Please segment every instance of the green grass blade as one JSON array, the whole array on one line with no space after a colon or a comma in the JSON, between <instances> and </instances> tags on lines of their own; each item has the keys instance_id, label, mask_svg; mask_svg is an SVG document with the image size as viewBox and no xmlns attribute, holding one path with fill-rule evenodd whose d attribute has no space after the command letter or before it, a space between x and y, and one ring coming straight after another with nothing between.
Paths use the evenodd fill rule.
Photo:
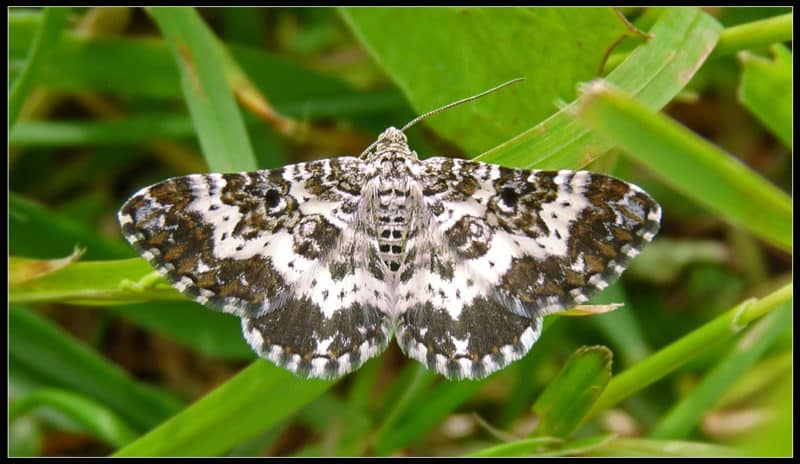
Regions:
<instances>
[{"instance_id":1,"label":"green grass blade","mask_svg":"<svg viewBox=\"0 0 800 464\"><path fill-rule=\"evenodd\" d=\"M792 299L792 285L789 284L758 300L747 300L657 352L638 364L612 378L607 387L587 417L591 418L669 374L711 346L731 337L744 326L781 306Z\"/></svg>"},{"instance_id":2,"label":"green grass blade","mask_svg":"<svg viewBox=\"0 0 800 464\"><path fill-rule=\"evenodd\" d=\"M726 457L741 456L746 453L733 448L709 443L673 440L658 440L629 437L620 437L587 450L586 456L612 457Z\"/></svg>"},{"instance_id":3,"label":"green grass blade","mask_svg":"<svg viewBox=\"0 0 800 464\"><path fill-rule=\"evenodd\" d=\"M16 147L62 147L86 145L126 145L150 142L155 139L175 139L193 136L194 132L190 118L183 114L159 114L136 115L125 119L105 121L51 121L19 122L10 133L9 143Z\"/></svg>"},{"instance_id":4,"label":"green grass blade","mask_svg":"<svg viewBox=\"0 0 800 464\"><path fill-rule=\"evenodd\" d=\"M535 437L502 444L483 449L469 454L470 457L500 457L523 456L534 456L543 452L550 453L550 447L554 444L561 444L564 440L554 437Z\"/></svg>"},{"instance_id":5,"label":"green grass blade","mask_svg":"<svg viewBox=\"0 0 800 464\"><path fill-rule=\"evenodd\" d=\"M609 304L620 303L625 305L621 308L604 314L597 314L587 320L588 323L592 324L605 335L614 354L614 360L618 366L627 367L645 358L651 351L640 323L636 320L628 299L621 284L616 282L591 300L591 304Z\"/></svg>"},{"instance_id":6,"label":"green grass blade","mask_svg":"<svg viewBox=\"0 0 800 464\"><path fill-rule=\"evenodd\" d=\"M541 420L536 430L537 435L566 438L572 435L606 386L611 376L612 352L607 348L602 346L582 347L571 355L558 375L542 393L533 405L533 411Z\"/></svg>"},{"instance_id":7,"label":"green grass blade","mask_svg":"<svg viewBox=\"0 0 800 464\"><path fill-rule=\"evenodd\" d=\"M73 262L38 277L17 282L17 270L23 270L28 262L32 266L42 267L40 261L12 257L10 269L9 302L14 303L57 302L96 306L125 305L112 307L113 311L136 324L153 330L173 340L204 353L225 359L244 360L253 359L254 354L241 336L241 326L238 319L229 315L209 310L189 301L157 275L146 261L138 258L129 260L86 262ZM140 289L136 287L137 282L144 280L149 282Z\"/></svg>"},{"instance_id":8,"label":"green grass blade","mask_svg":"<svg viewBox=\"0 0 800 464\"><path fill-rule=\"evenodd\" d=\"M792 318L790 303L785 303L782 307L769 314L748 329L741 337L734 349L714 367L687 397L676 403L651 432L650 437L658 439L682 439L689 435L702 417L719 399L734 382L759 359L762 354L776 341L777 337L791 326Z\"/></svg>"},{"instance_id":9,"label":"green grass blade","mask_svg":"<svg viewBox=\"0 0 800 464\"><path fill-rule=\"evenodd\" d=\"M12 303L27 303L53 301L92 305L123 304L153 300L172 301L186 301L183 297L159 276L155 284L149 285L140 290L129 286L133 283L127 279L143 279L155 273L147 262L138 258L133 259L86 262L76 262L36 279L26 281L9 287L9 298ZM131 282L126 288L125 280Z\"/></svg>"},{"instance_id":10,"label":"green grass blade","mask_svg":"<svg viewBox=\"0 0 800 464\"><path fill-rule=\"evenodd\" d=\"M42 21L29 50L25 64L20 73L14 81L9 92L8 121L9 131L14 126L25 101L37 82L45 63L58 43L70 9L65 7L50 7L44 9Z\"/></svg>"},{"instance_id":11,"label":"green grass blade","mask_svg":"<svg viewBox=\"0 0 800 464\"><path fill-rule=\"evenodd\" d=\"M792 207L791 198L729 154L664 115L657 114L639 102L600 80L588 86L575 111L579 120L598 134L621 148L630 156L647 166L667 184L728 221L746 228L758 236L780 246L786 250L791 250L792 234Z\"/></svg>"},{"instance_id":12,"label":"green grass blade","mask_svg":"<svg viewBox=\"0 0 800 464\"><path fill-rule=\"evenodd\" d=\"M175 412L181 404L175 399L153 388L139 384L126 373L89 348L70 337L51 323L25 308L12 305L9 311L9 358L11 366L21 366L46 380L48 386L68 389L85 396L113 410L127 423L138 430L146 430Z\"/></svg>"},{"instance_id":13,"label":"green grass blade","mask_svg":"<svg viewBox=\"0 0 800 464\"><path fill-rule=\"evenodd\" d=\"M738 91L739 100L752 113L788 148L792 148L792 117L793 107L792 52L782 45L776 44L772 49L774 60L765 59L753 54L747 53L740 54L740 60L743 66L743 71Z\"/></svg>"},{"instance_id":14,"label":"green grass blade","mask_svg":"<svg viewBox=\"0 0 800 464\"><path fill-rule=\"evenodd\" d=\"M104 92L132 98L178 99L183 97L179 72L169 48L165 41L129 36L92 39L65 30L50 59L42 68L38 80L49 89L71 92ZM406 102L395 89L365 91L354 89L343 81L314 71L259 48L235 45L229 45L233 57L252 81L282 114L312 118L376 113L406 109ZM42 20L41 14L27 12L9 16L10 61L13 72L15 63L23 61Z\"/></svg>"},{"instance_id":15,"label":"green grass blade","mask_svg":"<svg viewBox=\"0 0 800 464\"><path fill-rule=\"evenodd\" d=\"M43 388L30 393L23 398L13 403L9 411L9 423L13 423L19 417L41 407L50 407L70 418L82 427L86 432L113 447L121 447L132 441L138 434L131 429L114 411L88 397L68 391L52 388Z\"/></svg>"},{"instance_id":16,"label":"green grass blade","mask_svg":"<svg viewBox=\"0 0 800 464\"><path fill-rule=\"evenodd\" d=\"M409 413L398 419L392 427L384 429L377 439L375 445L375 454L380 455L386 455L401 447L412 443L445 418L460 405L475 394L485 382L464 380L456 382L450 381L443 381L424 395L416 399L408 409Z\"/></svg>"},{"instance_id":17,"label":"green grass blade","mask_svg":"<svg viewBox=\"0 0 800 464\"><path fill-rule=\"evenodd\" d=\"M153 331L185 346L215 358L238 361L252 361L256 356L242 335L240 319L228 314L214 311L181 297L180 301L142 303L110 307L109 310L134 323L139 326Z\"/></svg>"},{"instance_id":18,"label":"green grass blade","mask_svg":"<svg viewBox=\"0 0 800 464\"><path fill-rule=\"evenodd\" d=\"M727 55L740 50L750 49L782 42L792 41L793 14L789 13L762 20L754 21L725 29L720 36L719 42L710 56L714 58Z\"/></svg>"},{"instance_id":19,"label":"green grass blade","mask_svg":"<svg viewBox=\"0 0 800 464\"><path fill-rule=\"evenodd\" d=\"M193 8L169 8L149 9L168 42L180 70L183 92L205 157L212 172L252 171L258 168L242 116L223 72L224 62L219 55L213 34Z\"/></svg>"},{"instance_id":20,"label":"green grass blade","mask_svg":"<svg viewBox=\"0 0 800 464\"><path fill-rule=\"evenodd\" d=\"M631 95L651 110L659 110L677 95L700 67L716 43L721 28L715 20L696 8L671 8L665 10L649 32L653 38L636 48L625 61L607 76L607 81ZM613 144L593 134L576 122L571 114L574 103L532 128L478 156L476 160L521 168L558 169L580 168L610 149Z\"/></svg>"},{"instance_id":21,"label":"green grass blade","mask_svg":"<svg viewBox=\"0 0 800 464\"><path fill-rule=\"evenodd\" d=\"M249 439L285 419L329 388L334 382L301 379L265 360L258 360L216 389L145 435L117 452L115 456L191 456L220 455L229 449Z\"/></svg>"},{"instance_id":22,"label":"green grass blade","mask_svg":"<svg viewBox=\"0 0 800 464\"><path fill-rule=\"evenodd\" d=\"M525 439L488 448L471 455L474 456L518 456L541 457L564 456L580 456L590 453L593 449L602 447L615 440L615 435L597 435L566 442L560 439L552 437L541 437Z\"/></svg>"},{"instance_id":23,"label":"green grass blade","mask_svg":"<svg viewBox=\"0 0 800 464\"><path fill-rule=\"evenodd\" d=\"M86 252L83 256L87 259L102 259L131 257L135 255L133 249L120 241L107 238L88 226L79 222L68 216L48 209L19 195L9 192L9 247L12 254L48 259L70 254L76 246L84 248Z\"/></svg>"}]
</instances>

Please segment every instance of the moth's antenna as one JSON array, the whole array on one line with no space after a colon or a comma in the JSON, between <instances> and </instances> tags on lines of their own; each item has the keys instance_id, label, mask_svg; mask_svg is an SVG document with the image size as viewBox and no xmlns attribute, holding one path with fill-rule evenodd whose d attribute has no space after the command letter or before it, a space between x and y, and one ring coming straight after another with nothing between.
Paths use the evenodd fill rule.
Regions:
<instances>
[{"instance_id":1,"label":"moth's antenna","mask_svg":"<svg viewBox=\"0 0 800 464\"><path fill-rule=\"evenodd\" d=\"M402 132L419 122L433 115L453 107L479 98L520 81L525 80L525 77L516 78L492 88L480 93L448 104L444 106L421 115L413 119L400 129Z\"/></svg>"}]
</instances>

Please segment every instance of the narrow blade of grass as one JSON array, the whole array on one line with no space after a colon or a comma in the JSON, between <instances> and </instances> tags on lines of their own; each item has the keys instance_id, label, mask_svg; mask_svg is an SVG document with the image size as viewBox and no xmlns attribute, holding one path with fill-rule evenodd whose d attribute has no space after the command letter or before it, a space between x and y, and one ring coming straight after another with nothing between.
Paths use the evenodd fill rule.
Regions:
<instances>
[{"instance_id":1,"label":"narrow blade of grass","mask_svg":"<svg viewBox=\"0 0 800 464\"><path fill-rule=\"evenodd\" d=\"M194 9L188 8L155 8L148 10L166 37L180 70L183 92L205 157L212 172L252 171L258 167L241 114L226 80L223 69L225 64L219 55L212 33Z\"/></svg>"},{"instance_id":2,"label":"narrow blade of grass","mask_svg":"<svg viewBox=\"0 0 800 464\"><path fill-rule=\"evenodd\" d=\"M84 259L95 259L125 258L135 256L135 251L129 246L117 240L110 239L98 233L88 225L78 222L73 218L48 209L43 206L10 191L8 200L9 210L9 247L12 254L48 259L69 254L77 245L85 249Z\"/></svg>"},{"instance_id":3,"label":"narrow blade of grass","mask_svg":"<svg viewBox=\"0 0 800 464\"><path fill-rule=\"evenodd\" d=\"M552 437L541 437L526 439L504 444L482 450L476 453L471 454L471 456L515 456L520 457L524 456L533 457L579 456L589 453L594 449L601 447L615 440L615 435L597 435L566 442L560 439Z\"/></svg>"},{"instance_id":4,"label":"narrow blade of grass","mask_svg":"<svg viewBox=\"0 0 800 464\"><path fill-rule=\"evenodd\" d=\"M12 303L24 303L54 301L90 305L125 304L152 300L181 301L186 299L159 277L157 283L138 290L131 288L125 288L124 282L130 279L142 279L154 273L152 268L145 260L137 259L99 261L91 262L76 262L39 278L12 285L9 289L9 298Z\"/></svg>"},{"instance_id":5,"label":"narrow blade of grass","mask_svg":"<svg viewBox=\"0 0 800 464\"><path fill-rule=\"evenodd\" d=\"M611 376L612 352L607 348L602 346L582 347L571 355L561 371L542 393L533 405L533 412L538 415L541 421L537 427L536 434L540 435L567 438L574 432L606 386Z\"/></svg>"},{"instance_id":6,"label":"narrow blade of grass","mask_svg":"<svg viewBox=\"0 0 800 464\"><path fill-rule=\"evenodd\" d=\"M394 426L384 429L377 439L375 445L375 454L380 455L386 455L399 448L413 442L443 420L454 410L465 401L474 395L484 383L483 381L465 381L456 382L450 381L443 381L418 400L414 402L406 416L398 419Z\"/></svg>"},{"instance_id":7,"label":"narrow blade of grass","mask_svg":"<svg viewBox=\"0 0 800 464\"><path fill-rule=\"evenodd\" d=\"M734 335L742 327L772 311L791 300L793 291L792 285L789 284L758 300L747 300L652 355L640 363L612 378L607 387L587 417L591 418L669 374L708 348Z\"/></svg>"},{"instance_id":8,"label":"narrow blade of grass","mask_svg":"<svg viewBox=\"0 0 800 464\"><path fill-rule=\"evenodd\" d=\"M96 306L112 306L111 310L136 324L153 330L175 341L204 353L225 359L246 360L253 359L254 354L242 337L239 319L229 315L212 311L188 300L155 274L149 264L141 259L88 262L74 262L46 274L17 283L15 270L29 263L39 265L40 261L14 257L10 268L9 301L13 303L57 302ZM144 280L153 279L139 290L136 286Z\"/></svg>"},{"instance_id":9,"label":"narrow blade of grass","mask_svg":"<svg viewBox=\"0 0 800 464\"><path fill-rule=\"evenodd\" d=\"M716 365L694 389L689 395L673 406L651 432L651 438L664 439L681 439L687 437L702 417L737 379L758 360L765 350L773 344L779 335L791 326L791 306L787 302L782 307L766 316L751 327L744 333L732 351Z\"/></svg>"},{"instance_id":10,"label":"narrow blade of grass","mask_svg":"<svg viewBox=\"0 0 800 464\"><path fill-rule=\"evenodd\" d=\"M48 386L65 388L86 396L113 410L127 423L138 430L147 430L179 409L180 403L172 397L150 387L139 384L123 371L86 346L73 339L51 323L25 308L12 305L9 310L9 358L11 366L20 365L46 379Z\"/></svg>"},{"instance_id":11,"label":"narrow blade of grass","mask_svg":"<svg viewBox=\"0 0 800 464\"><path fill-rule=\"evenodd\" d=\"M628 437L619 437L587 450L586 456L629 457L724 457L741 456L746 453L730 447L698 442L671 440L658 440Z\"/></svg>"},{"instance_id":12,"label":"narrow blade of grass","mask_svg":"<svg viewBox=\"0 0 800 464\"><path fill-rule=\"evenodd\" d=\"M79 145L129 145L135 143L150 142L154 139L174 139L192 136L194 134L191 121L185 114L146 114L119 120L99 121L49 121L21 122L11 131L9 141L15 147L27 146L40 147L63 147Z\"/></svg>"},{"instance_id":13,"label":"narrow blade of grass","mask_svg":"<svg viewBox=\"0 0 800 464\"><path fill-rule=\"evenodd\" d=\"M667 184L728 221L746 228L756 235L790 251L792 244L792 201L785 193L722 150L664 115L654 113L644 105L602 81L596 81L588 86L575 111L579 120L598 134L621 148L630 156L647 166Z\"/></svg>"},{"instance_id":14,"label":"narrow blade of grass","mask_svg":"<svg viewBox=\"0 0 800 464\"><path fill-rule=\"evenodd\" d=\"M793 13L788 13L770 18L746 23L725 29L720 36L719 42L710 57L718 57L727 55L740 50L751 49L776 43L792 41Z\"/></svg>"},{"instance_id":15,"label":"narrow blade of grass","mask_svg":"<svg viewBox=\"0 0 800 464\"><path fill-rule=\"evenodd\" d=\"M42 22L31 45L24 67L13 83L9 92L8 123L9 131L14 126L24 103L36 83L45 64L59 40L70 9L65 7L49 7L44 9Z\"/></svg>"},{"instance_id":16,"label":"narrow blade of grass","mask_svg":"<svg viewBox=\"0 0 800 464\"><path fill-rule=\"evenodd\" d=\"M9 423L13 422L21 416L41 407L50 407L70 418L82 427L87 433L116 448L121 447L132 441L138 434L131 429L114 411L86 396L69 391L52 388L45 388L34 391L23 398L13 403L9 411Z\"/></svg>"},{"instance_id":17,"label":"narrow blade of grass","mask_svg":"<svg viewBox=\"0 0 800 464\"><path fill-rule=\"evenodd\" d=\"M630 303L621 284L614 283L590 301L594 303L601 304L622 303L624 307L606 314L599 314L589 318L588 322L594 325L608 340L614 354L614 359L618 366L627 367L645 358L651 351L640 324L636 319L630 307Z\"/></svg>"},{"instance_id":18,"label":"narrow blade of grass","mask_svg":"<svg viewBox=\"0 0 800 464\"><path fill-rule=\"evenodd\" d=\"M663 11L659 19L649 32L653 38L635 49L618 67L607 76L608 81L636 98L649 109L658 110L668 103L682 89L700 67L716 43L721 28L715 20L696 8L670 8ZM611 148L613 144L593 134L576 122L571 114L574 103L532 128L478 156L476 160L520 168L557 169L581 168Z\"/></svg>"},{"instance_id":19,"label":"narrow blade of grass","mask_svg":"<svg viewBox=\"0 0 800 464\"><path fill-rule=\"evenodd\" d=\"M771 48L774 55L774 60L768 60L749 53L743 53L739 55L743 68L738 94L739 99L745 107L759 119L770 132L780 139L787 148L792 148L792 115L793 107L792 52L779 43Z\"/></svg>"},{"instance_id":20,"label":"narrow blade of grass","mask_svg":"<svg viewBox=\"0 0 800 464\"><path fill-rule=\"evenodd\" d=\"M199 352L216 358L237 361L249 361L255 359L256 355L242 336L241 320L229 314L213 311L181 296L181 301L153 302L109 307L109 310L134 323Z\"/></svg>"},{"instance_id":21,"label":"narrow blade of grass","mask_svg":"<svg viewBox=\"0 0 800 464\"><path fill-rule=\"evenodd\" d=\"M190 406L116 453L115 456L192 456L219 455L285 419L329 388L334 382L302 379L264 360L258 360L216 389Z\"/></svg>"}]
</instances>

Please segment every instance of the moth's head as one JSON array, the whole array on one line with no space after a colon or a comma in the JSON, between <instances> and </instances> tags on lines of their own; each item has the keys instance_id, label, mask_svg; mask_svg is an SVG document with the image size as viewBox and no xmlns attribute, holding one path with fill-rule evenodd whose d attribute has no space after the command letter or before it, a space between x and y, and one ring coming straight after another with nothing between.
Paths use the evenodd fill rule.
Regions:
<instances>
[{"instance_id":1,"label":"moth's head","mask_svg":"<svg viewBox=\"0 0 800 464\"><path fill-rule=\"evenodd\" d=\"M389 127L383 132L373 144L369 146L362 155L367 161L371 161L379 157L387 155L412 157L416 160L416 154L409 148L406 135L401 130L394 127Z\"/></svg>"},{"instance_id":2,"label":"moth's head","mask_svg":"<svg viewBox=\"0 0 800 464\"><path fill-rule=\"evenodd\" d=\"M378 137L377 144L378 146L383 145L402 144L407 145L407 138L405 134L400 130L394 127L389 127Z\"/></svg>"}]
</instances>

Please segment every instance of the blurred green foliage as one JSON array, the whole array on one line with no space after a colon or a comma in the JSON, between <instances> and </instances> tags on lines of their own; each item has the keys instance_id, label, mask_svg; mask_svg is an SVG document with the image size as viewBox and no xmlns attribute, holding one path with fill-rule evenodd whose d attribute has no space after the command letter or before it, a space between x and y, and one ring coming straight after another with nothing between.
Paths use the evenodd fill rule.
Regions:
<instances>
[{"instance_id":1,"label":"blurred green foliage","mask_svg":"<svg viewBox=\"0 0 800 464\"><path fill-rule=\"evenodd\" d=\"M10 252L9 365L9 455L315 455L653 456L791 455L792 411L787 405L792 375L791 283L791 10L774 8L655 9L475 8L208 8L10 8L9 13L9 247ZM639 184L659 200L664 210L663 230L620 280L592 302L626 304L604 316L547 318L541 338L524 359L482 381L448 382L403 357L395 346L338 383L302 380L254 356L241 337L238 320L189 302L163 282L121 238L115 210L138 188L171 176L211 170L246 170L362 151L386 126L400 126L416 115L518 76L522 83L434 117L409 131L410 143L423 157L443 153L517 167L600 170ZM86 250L78 263L47 266L42 261L67 257L77 245ZM583 86L602 70L608 84Z\"/></svg>"}]
</instances>

